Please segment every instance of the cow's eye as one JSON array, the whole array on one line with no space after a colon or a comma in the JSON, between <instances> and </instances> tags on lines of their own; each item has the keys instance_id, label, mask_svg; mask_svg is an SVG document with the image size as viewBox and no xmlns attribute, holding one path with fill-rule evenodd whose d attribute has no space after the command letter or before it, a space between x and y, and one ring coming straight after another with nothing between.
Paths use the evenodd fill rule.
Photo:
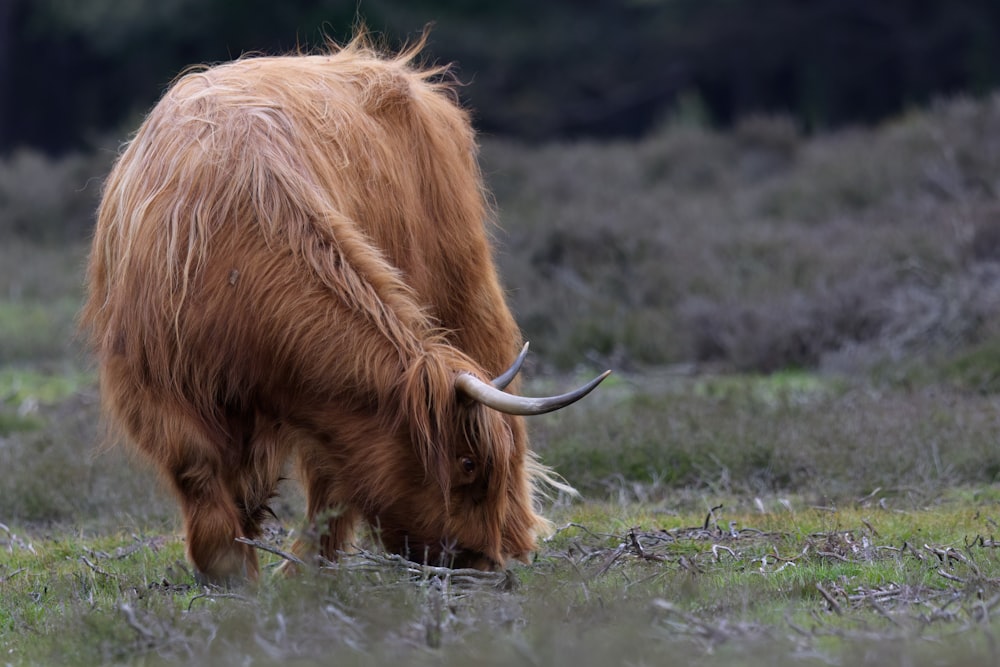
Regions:
<instances>
[{"instance_id":1,"label":"cow's eye","mask_svg":"<svg viewBox=\"0 0 1000 667\"><path fill-rule=\"evenodd\" d=\"M471 457L465 456L460 458L460 464L462 469L465 473L470 474L474 473L476 469L476 463Z\"/></svg>"}]
</instances>

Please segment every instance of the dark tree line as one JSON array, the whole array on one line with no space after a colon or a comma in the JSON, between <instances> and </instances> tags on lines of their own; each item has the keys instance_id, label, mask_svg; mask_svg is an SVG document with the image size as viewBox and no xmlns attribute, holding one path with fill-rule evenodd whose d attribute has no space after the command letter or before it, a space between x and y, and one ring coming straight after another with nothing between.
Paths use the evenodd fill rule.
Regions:
<instances>
[{"instance_id":1,"label":"dark tree line","mask_svg":"<svg viewBox=\"0 0 1000 667\"><path fill-rule=\"evenodd\" d=\"M0 0L0 152L28 144L55 153L91 144L101 134L121 132L155 101L169 81L188 64L225 60L250 51L279 52L320 46L324 34L341 40L349 36L359 17L392 46L415 38L427 22L435 22L428 53L435 61L454 61L481 131L536 140L558 137L639 135L663 120L681 95L697 95L712 122L724 124L753 111L790 113L807 129L878 120L939 95L986 92L1000 83L1000 3L995 0L759 0L506 0L500 3L471 0L133 0Z\"/></svg>"}]
</instances>

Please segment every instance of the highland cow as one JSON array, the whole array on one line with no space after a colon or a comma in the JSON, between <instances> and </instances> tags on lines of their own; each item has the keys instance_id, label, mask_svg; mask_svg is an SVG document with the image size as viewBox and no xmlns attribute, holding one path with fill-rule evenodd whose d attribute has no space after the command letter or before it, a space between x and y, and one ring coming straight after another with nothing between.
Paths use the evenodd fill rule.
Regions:
<instances>
[{"instance_id":1,"label":"highland cow","mask_svg":"<svg viewBox=\"0 0 1000 667\"><path fill-rule=\"evenodd\" d=\"M103 407L110 423L160 471L181 504L189 558L205 580L222 582L259 576L255 550L237 539L257 536L287 459L295 459L315 539L299 539L291 549L302 558L317 552L330 560L352 544L357 524L366 520L385 549L415 558L488 569L528 556L547 522L535 512L538 486L554 479L529 450L523 416L560 408L585 395L607 374L564 396L530 400L516 395L521 337L499 284L487 236L488 211L471 121L457 103L445 70L416 66L417 48L386 57L360 39L326 54L247 58L185 73L169 88L123 151L105 183L88 270L88 298L81 316L98 358Z\"/></svg>"}]
</instances>

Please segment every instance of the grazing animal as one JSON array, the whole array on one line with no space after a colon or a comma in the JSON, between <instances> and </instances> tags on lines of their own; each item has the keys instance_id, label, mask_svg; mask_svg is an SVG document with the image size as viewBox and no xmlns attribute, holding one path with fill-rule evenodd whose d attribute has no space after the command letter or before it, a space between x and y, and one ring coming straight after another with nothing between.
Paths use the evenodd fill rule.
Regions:
<instances>
[{"instance_id":1,"label":"grazing animal","mask_svg":"<svg viewBox=\"0 0 1000 667\"><path fill-rule=\"evenodd\" d=\"M387 57L358 39L327 54L248 58L183 74L163 95L117 160L105 184L88 269L88 296L81 317L98 359L103 408L111 423L156 466L180 501L189 558L207 581L226 582L259 576L255 551L235 538L257 536L287 458L295 458L316 539L295 542L293 553L333 558L352 543L357 523L365 519L386 549L415 558L488 569L528 556L547 523L534 509L537 486L554 479L530 452L522 416L559 408L583 396L608 374L564 396L533 400L515 395L521 339L498 280L485 227L489 217L472 128L442 70L414 65L419 47Z\"/></svg>"}]
</instances>

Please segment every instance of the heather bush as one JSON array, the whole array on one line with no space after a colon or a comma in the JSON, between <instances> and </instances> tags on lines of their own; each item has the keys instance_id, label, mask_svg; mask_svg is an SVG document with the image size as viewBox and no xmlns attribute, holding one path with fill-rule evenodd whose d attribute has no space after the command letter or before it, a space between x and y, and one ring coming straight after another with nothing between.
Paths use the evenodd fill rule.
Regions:
<instances>
[{"instance_id":1,"label":"heather bush","mask_svg":"<svg viewBox=\"0 0 1000 667\"><path fill-rule=\"evenodd\" d=\"M88 236L99 195L101 180L109 167L111 155L101 152L90 156L74 154L53 158L31 149L22 149L0 159L0 237L50 242L61 242L83 238Z\"/></svg>"},{"instance_id":2,"label":"heather bush","mask_svg":"<svg viewBox=\"0 0 1000 667\"><path fill-rule=\"evenodd\" d=\"M980 101L956 99L873 128L854 129L805 138L788 118L753 116L723 134L696 123L671 122L641 142L581 143L530 147L495 141L484 146L484 165L496 197L501 222L499 259L520 323L544 360L565 368L587 357L639 365L700 361L746 370L852 365L856 361L974 343L997 329L993 307L1000 295L1000 282L991 266L1000 256L1000 178L1000 96Z\"/></svg>"}]
</instances>

